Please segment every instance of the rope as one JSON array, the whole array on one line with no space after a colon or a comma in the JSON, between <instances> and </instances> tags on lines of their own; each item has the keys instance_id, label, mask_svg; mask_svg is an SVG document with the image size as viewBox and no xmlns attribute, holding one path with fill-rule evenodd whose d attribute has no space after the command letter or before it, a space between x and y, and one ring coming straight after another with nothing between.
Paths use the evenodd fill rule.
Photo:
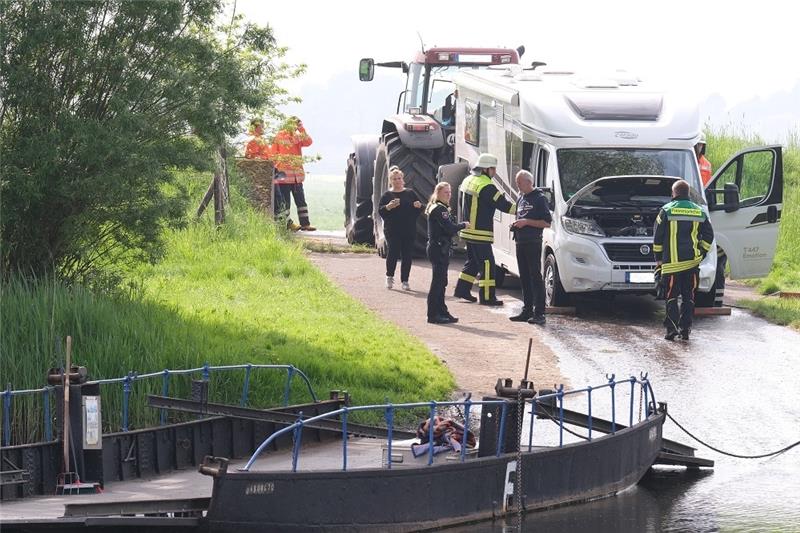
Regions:
<instances>
[{"instance_id":1,"label":"rope","mask_svg":"<svg viewBox=\"0 0 800 533\"><path fill-rule=\"evenodd\" d=\"M799 445L800 445L800 440L779 450L773 452L757 455L743 455L726 452L719 449L703 441L691 433L678 422L667 412L667 417L689 436L701 444L712 450L724 455L736 458L745 459L759 459L779 455Z\"/></svg>"}]
</instances>

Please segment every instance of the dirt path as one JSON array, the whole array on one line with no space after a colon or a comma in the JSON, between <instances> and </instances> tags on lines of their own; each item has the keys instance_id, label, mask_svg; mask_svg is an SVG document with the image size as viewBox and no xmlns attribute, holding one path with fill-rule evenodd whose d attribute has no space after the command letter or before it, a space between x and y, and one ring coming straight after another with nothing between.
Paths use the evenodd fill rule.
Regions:
<instances>
[{"instance_id":1,"label":"dirt path","mask_svg":"<svg viewBox=\"0 0 800 533\"><path fill-rule=\"evenodd\" d=\"M541 341L537 326L509 321L508 317L522 307L520 290L498 290L498 297L505 301L505 306L497 309L466 302L449 296L462 265L462 259L454 258L450 267L447 303L451 313L461 320L455 325L429 325L426 320L426 300L431 274L429 262L422 260L415 260L410 277L411 292L399 290L399 264L396 289L388 290L384 287L385 273L385 261L374 254L309 253L309 258L337 285L385 319L398 325L424 342L446 365L455 377L459 392L471 391L475 397L492 394L497 378L512 377L516 384L523 375L528 341L532 337L533 343L529 376L538 388L540 384L567 383L559 372L557 356ZM547 319L558 320L558 316Z\"/></svg>"}]
</instances>

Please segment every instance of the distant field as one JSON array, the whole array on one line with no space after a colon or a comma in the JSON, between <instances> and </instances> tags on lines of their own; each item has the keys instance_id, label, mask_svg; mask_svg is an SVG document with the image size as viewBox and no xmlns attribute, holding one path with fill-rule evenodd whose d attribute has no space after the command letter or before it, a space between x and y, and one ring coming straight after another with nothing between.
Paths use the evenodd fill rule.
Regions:
<instances>
[{"instance_id":1,"label":"distant field","mask_svg":"<svg viewBox=\"0 0 800 533\"><path fill-rule=\"evenodd\" d=\"M344 230L344 217L343 213L344 205L344 171L341 175L308 174L304 187L309 208L309 215L312 224L321 230ZM293 204L292 217L296 221L296 208Z\"/></svg>"}]
</instances>

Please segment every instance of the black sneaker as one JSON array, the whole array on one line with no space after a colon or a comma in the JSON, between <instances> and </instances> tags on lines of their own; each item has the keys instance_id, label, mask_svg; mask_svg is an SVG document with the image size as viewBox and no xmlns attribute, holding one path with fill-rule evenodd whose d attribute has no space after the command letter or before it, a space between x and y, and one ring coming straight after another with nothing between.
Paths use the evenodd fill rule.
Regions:
<instances>
[{"instance_id":1,"label":"black sneaker","mask_svg":"<svg viewBox=\"0 0 800 533\"><path fill-rule=\"evenodd\" d=\"M665 336L664 339L670 341L674 341L679 332L676 331L668 331Z\"/></svg>"},{"instance_id":2,"label":"black sneaker","mask_svg":"<svg viewBox=\"0 0 800 533\"><path fill-rule=\"evenodd\" d=\"M510 321L517 322L525 322L533 317L533 313L529 311L524 310L517 315L511 316L509 318Z\"/></svg>"},{"instance_id":3,"label":"black sneaker","mask_svg":"<svg viewBox=\"0 0 800 533\"><path fill-rule=\"evenodd\" d=\"M541 325L545 325L546 321L546 319L544 315L536 315L527 320L528 324Z\"/></svg>"},{"instance_id":4,"label":"black sneaker","mask_svg":"<svg viewBox=\"0 0 800 533\"><path fill-rule=\"evenodd\" d=\"M449 318L441 316L436 316L434 317L429 317L427 320L428 323L435 324L447 324L452 322Z\"/></svg>"},{"instance_id":5,"label":"black sneaker","mask_svg":"<svg viewBox=\"0 0 800 533\"><path fill-rule=\"evenodd\" d=\"M458 318L451 315L447 315L446 317L450 324L451 323L457 323L459 319Z\"/></svg>"},{"instance_id":6,"label":"black sneaker","mask_svg":"<svg viewBox=\"0 0 800 533\"><path fill-rule=\"evenodd\" d=\"M480 302L480 305L493 306L500 306L504 305L502 300L494 299L492 300L485 300Z\"/></svg>"},{"instance_id":7,"label":"black sneaker","mask_svg":"<svg viewBox=\"0 0 800 533\"><path fill-rule=\"evenodd\" d=\"M680 335L683 341L688 341L690 337L690 330L686 329L687 330L681 330Z\"/></svg>"}]
</instances>

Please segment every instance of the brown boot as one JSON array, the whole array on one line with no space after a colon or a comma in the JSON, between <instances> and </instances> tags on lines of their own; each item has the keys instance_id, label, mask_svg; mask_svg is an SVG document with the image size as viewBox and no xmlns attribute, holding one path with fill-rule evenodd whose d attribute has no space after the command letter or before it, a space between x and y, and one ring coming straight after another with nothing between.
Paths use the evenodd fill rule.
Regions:
<instances>
[{"instance_id":1,"label":"brown boot","mask_svg":"<svg viewBox=\"0 0 800 533\"><path fill-rule=\"evenodd\" d=\"M300 229L303 231L316 231L317 229L317 228L309 224L310 225L306 225L300 226Z\"/></svg>"},{"instance_id":2,"label":"brown boot","mask_svg":"<svg viewBox=\"0 0 800 533\"><path fill-rule=\"evenodd\" d=\"M287 228L291 231L296 232L300 230L301 226L290 219L287 222Z\"/></svg>"}]
</instances>

